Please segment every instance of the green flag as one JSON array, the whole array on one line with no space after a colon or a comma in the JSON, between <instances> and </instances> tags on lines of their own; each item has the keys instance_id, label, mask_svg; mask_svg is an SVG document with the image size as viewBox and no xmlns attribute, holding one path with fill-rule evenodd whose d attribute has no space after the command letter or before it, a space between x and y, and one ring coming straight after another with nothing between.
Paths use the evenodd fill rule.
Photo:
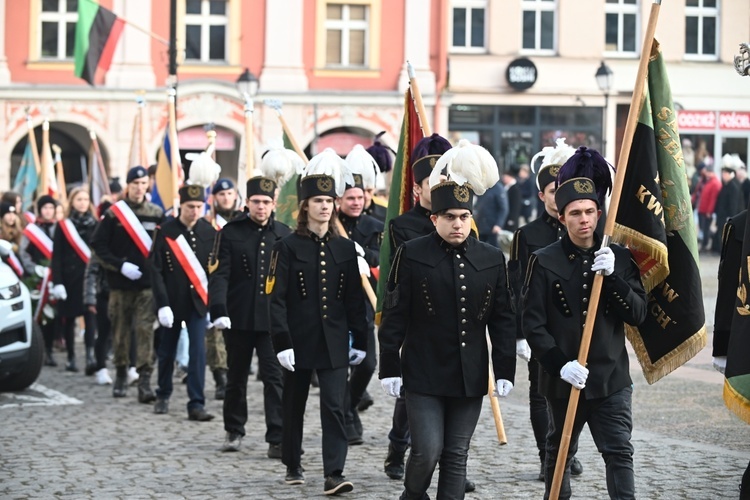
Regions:
<instances>
[{"instance_id":1,"label":"green flag","mask_svg":"<svg viewBox=\"0 0 750 500\"><path fill-rule=\"evenodd\" d=\"M278 195L275 215L275 219L287 225L292 228L296 228L297 224L298 205L297 190L300 175L295 173L281 188ZM283 138L284 148L295 151L286 133L284 133Z\"/></svg>"}]
</instances>

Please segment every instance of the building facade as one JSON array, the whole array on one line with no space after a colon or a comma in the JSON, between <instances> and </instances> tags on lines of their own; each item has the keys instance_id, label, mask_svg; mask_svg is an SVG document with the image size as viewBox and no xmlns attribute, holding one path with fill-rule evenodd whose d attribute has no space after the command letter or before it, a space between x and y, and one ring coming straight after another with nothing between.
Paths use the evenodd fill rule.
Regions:
<instances>
[{"instance_id":1,"label":"building facade","mask_svg":"<svg viewBox=\"0 0 750 500\"><path fill-rule=\"evenodd\" d=\"M384 130L383 140L395 150L403 111L403 94L408 84L405 60L414 65L432 129L455 140L463 136L490 149L502 169L528 161L534 153L563 135L574 145L585 144L602 149L608 158L615 160L628 111L651 1L635 0L176 0L177 52L177 126L181 154L206 148L205 125L212 124L217 133L217 159L226 177L244 177L244 102L234 84L246 68L259 79L253 114L256 159L282 132L276 109L265 104L269 99L278 103L290 130L308 155L330 146L343 155L355 144L370 144L374 136ZM8 189L19 166L28 135L27 115L37 129L45 118L51 122L51 141L60 146L68 184L80 183L85 175L90 132L96 132L109 175L120 176L128 169L138 95L145 101L143 126L148 160L154 164L167 122L166 87L168 82L170 2L159 0L99 0L100 4L127 21L108 72L98 72L95 87L74 76L73 55L78 0L0 0L0 102L4 118L0 123L0 190ZM747 162L750 146L750 84L733 72L732 61L740 42L750 41L750 3L726 0L678 0L663 4L656 32L666 60L682 133L717 158L726 152L737 153ZM603 93L594 75L603 61L612 73L611 89Z\"/></svg>"}]
</instances>

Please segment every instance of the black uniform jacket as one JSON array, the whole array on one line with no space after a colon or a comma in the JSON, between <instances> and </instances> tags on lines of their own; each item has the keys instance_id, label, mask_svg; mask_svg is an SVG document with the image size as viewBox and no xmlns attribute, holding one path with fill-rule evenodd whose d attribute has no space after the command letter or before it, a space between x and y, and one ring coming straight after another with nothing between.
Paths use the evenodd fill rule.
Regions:
<instances>
[{"instance_id":1,"label":"black uniform jacket","mask_svg":"<svg viewBox=\"0 0 750 500\"><path fill-rule=\"evenodd\" d=\"M272 339L276 353L294 348L296 366L303 369L347 367L351 331L352 347L366 352L367 343L364 296L353 242L342 237L331 237L330 232L321 238L314 234L309 236L293 233L275 243L267 289L270 294L270 314Z\"/></svg>"},{"instance_id":2,"label":"black uniform jacket","mask_svg":"<svg viewBox=\"0 0 750 500\"><path fill-rule=\"evenodd\" d=\"M52 283L65 285L67 300L57 300L57 309L61 316L68 317L77 317L83 315L85 311L84 302L84 276L86 269L86 264L67 240L62 230L58 227L53 238L54 244L54 250L51 263L52 277ZM73 224L84 243L88 245L96 227L97 221L92 214L86 213L69 219Z\"/></svg>"},{"instance_id":3,"label":"black uniform jacket","mask_svg":"<svg viewBox=\"0 0 750 500\"><path fill-rule=\"evenodd\" d=\"M107 273L107 279L111 290L143 290L151 287L150 262L141 252L110 207L101 219L91 240L91 250L96 254ZM161 208L150 202L145 200L138 205L125 197L125 201L134 213L152 239L155 228L165 219ZM124 262L129 262L138 266L142 274L141 278L134 281L127 278L121 274L120 270Z\"/></svg>"},{"instance_id":4,"label":"black uniform jacket","mask_svg":"<svg viewBox=\"0 0 750 500\"><path fill-rule=\"evenodd\" d=\"M521 328L520 314L521 308L519 303L523 281L531 254L536 251L562 238L566 231L565 227L557 218L553 217L545 210L541 216L520 228L515 232L511 246L508 264L508 273L513 307L517 314L517 338L524 338Z\"/></svg>"},{"instance_id":5,"label":"black uniform jacket","mask_svg":"<svg viewBox=\"0 0 750 500\"><path fill-rule=\"evenodd\" d=\"M370 206L364 209L364 213L384 223L387 215L387 205L380 204L385 202L376 202L374 198L371 202Z\"/></svg>"},{"instance_id":6,"label":"black uniform jacket","mask_svg":"<svg viewBox=\"0 0 750 500\"><path fill-rule=\"evenodd\" d=\"M735 312L737 292L739 281L739 271L742 264L742 251L747 215L747 209L727 220L723 230L722 245L718 276L719 283L715 311L715 319L713 341L713 356L727 356L732 320Z\"/></svg>"},{"instance_id":7,"label":"black uniform jacket","mask_svg":"<svg viewBox=\"0 0 750 500\"><path fill-rule=\"evenodd\" d=\"M392 219L389 224L389 229L391 249L391 256L395 255L396 249L401 245L406 242L422 236L428 235L435 231L435 227L430 218L431 212L417 203L412 209Z\"/></svg>"},{"instance_id":8,"label":"black uniform jacket","mask_svg":"<svg viewBox=\"0 0 750 500\"><path fill-rule=\"evenodd\" d=\"M349 238L361 245L364 250L365 254L364 258L370 267L377 267L379 264L380 247L382 242L382 235L384 228L383 222L369 215L363 214L355 218L349 217L339 211L338 216Z\"/></svg>"},{"instance_id":9,"label":"black uniform jacket","mask_svg":"<svg viewBox=\"0 0 750 500\"><path fill-rule=\"evenodd\" d=\"M380 347L380 378L402 376L405 390L431 395L451 397L480 397L488 392L488 349L485 333L489 330L495 379L514 380L516 363L515 352L515 322L511 307L505 270L505 260L501 250L470 237L461 246L453 247L435 233L409 241L398 249L389 275L381 325L378 332Z\"/></svg>"},{"instance_id":10,"label":"black uniform jacket","mask_svg":"<svg viewBox=\"0 0 750 500\"><path fill-rule=\"evenodd\" d=\"M577 359L594 275L591 269L595 252L600 246L598 239L595 247L585 252L576 247L566 234L561 240L533 253L529 263L522 294L522 327L534 355L544 369L540 371L539 393L550 398L568 398L571 386L560 378L560 369L569 361ZM631 384L628 355L625 345L624 322L637 327L645 318L647 303L638 268L627 249L618 245L611 245L615 258L615 273L604 278L587 363L589 374L584 391L586 399L603 398Z\"/></svg>"},{"instance_id":11,"label":"black uniform jacket","mask_svg":"<svg viewBox=\"0 0 750 500\"><path fill-rule=\"evenodd\" d=\"M247 214L238 216L227 223L217 235L218 265L209 276L209 296L211 320L226 316L231 319L232 329L268 332L270 327L268 317L268 302L265 289L265 283L269 268L274 244L283 237L291 233L291 229L281 222L271 219L263 226L259 226Z\"/></svg>"},{"instance_id":12,"label":"black uniform jacket","mask_svg":"<svg viewBox=\"0 0 750 500\"><path fill-rule=\"evenodd\" d=\"M168 306L172 309L176 323L189 319L192 312L196 311L200 316L205 316L207 308L176 256L165 239L175 240L182 234L206 273L216 231L209 222L204 219L199 219L192 229L188 229L178 218L173 218L159 226L156 231L150 257L153 268L152 277L154 299L157 309Z\"/></svg>"}]
</instances>

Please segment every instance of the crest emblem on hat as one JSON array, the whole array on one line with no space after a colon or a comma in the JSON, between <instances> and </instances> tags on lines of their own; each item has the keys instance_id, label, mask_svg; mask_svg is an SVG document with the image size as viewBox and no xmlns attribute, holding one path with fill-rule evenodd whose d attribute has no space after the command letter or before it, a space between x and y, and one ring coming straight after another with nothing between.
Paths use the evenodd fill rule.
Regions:
<instances>
[{"instance_id":1,"label":"crest emblem on hat","mask_svg":"<svg viewBox=\"0 0 750 500\"><path fill-rule=\"evenodd\" d=\"M465 186L455 186L453 190L453 194L455 199L459 202L464 203L469 201L469 189Z\"/></svg>"},{"instance_id":2,"label":"crest emblem on hat","mask_svg":"<svg viewBox=\"0 0 750 500\"><path fill-rule=\"evenodd\" d=\"M549 172L551 176L556 177L557 177L558 174L561 167L560 165L554 165L550 167L549 168Z\"/></svg>"},{"instance_id":3,"label":"crest emblem on hat","mask_svg":"<svg viewBox=\"0 0 750 500\"><path fill-rule=\"evenodd\" d=\"M433 168L434 168L436 164L437 160L437 158L433 157L429 159L430 167Z\"/></svg>"},{"instance_id":4,"label":"crest emblem on hat","mask_svg":"<svg viewBox=\"0 0 750 500\"><path fill-rule=\"evenodd\" d=\"M189 185L188 188L187 193L188 191L188 196L193 199L200 198L202 193L201 194L202 189L200 186L194 185Z\"/></svg>"},{"instance_id":5,"label":"crest emblem on hat","mask_svg":"<svg viewBox=\"0 0 750 500\"><path fill-rule=\"evenodd\" d=\"M576 192L580 194L591 194L594 190L592 182L588 180L582 181L574 181L573 187Z\"/></svg>"},{"instance_id":6,"label":"crest emblem on hat","mask_svg":"<svg viewBox=\"0 0 750 500\"><path fill-rule=\"evenodd\" d=\"M273 183L271 180L267 179L262 179L260 182L260 189L264 192L268 193L272 192L274 188Z\"/></svg>"},{"instance_id":7,"label":"crest emblem on hat","mask_svg":"<svg viewBox=\"0 0 750 500\"><path fill-rule=\"evenodd\" d=\"M224 190L229 189L229 185L228 182L224 181L223 180L220 187Z\"/></svg>"},{"instance_id":8,"label":"crest emblem on hat","mask_svg":"<svg viewBox=\"0 0 750 500\"><path fill-rule=\"evenodd\" d=\"M359 185L363 184L363 182L361 174L353 174L354 183L355 185Z\"/></svg>"},{"instance_id":9,"label":"crest emblem on hat","mask_svg":"<svg viewBox=\"0 0 750 500\"><path fill-rule=\"evenodd\" d=\"M330 178L325 177L323 178L318 179L316 185L318 190L322 192L327 192L331 190L332 188L332 182Z\"/></svg>"}]
</instances>

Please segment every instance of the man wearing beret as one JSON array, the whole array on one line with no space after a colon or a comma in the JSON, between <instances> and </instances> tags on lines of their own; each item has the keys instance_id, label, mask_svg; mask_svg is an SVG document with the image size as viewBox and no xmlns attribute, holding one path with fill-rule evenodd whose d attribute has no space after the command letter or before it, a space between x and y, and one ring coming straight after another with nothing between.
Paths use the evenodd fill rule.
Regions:
<instances>
[{"instance_id":1,"label":"man wearing beret","mask_svg":"<svg viewBox=\"0 0 750 500\"><path fill-rule=\"evenodd\" d=\"M135 328L137 345L138 399L140 403L152 403L156 398L150 386L150 378L152 374L154 305L148 257L155 228L164 220L163 209L145 199L149 184L147 170L140 165L128 170L125 197L106 210L92 238L91 248L105 270L110 288L109 313L112 325L113 337L114 363L116 370L116 378L113 390L113 397L125 397L127 392L127 371L129 360L131 329Z\"/></svg>"},{"instance_id":2,"label":"man wearing beret","mask_svg":"<svg viewBox=\"0 0 750 500\"><path fill-rule=\"evenodd\" d=\"M275 205L274 197L277 185L272 179L261 176L248 179L246 186L246 205L248 212L229 221L216 235L217 261L209 279L210 315L214 327L222 331L227 354L227 380L223 408L224 427L226 436L222 451L238 451L244 436L248 413L246 392L248 377L254 348L258 354L260 376L264 386L265 438L269 445L267 457L281 459L282 423L282 372L272 347L268 314L268 299L265 289L265 281L271 261L271 253L274 243L291 232L289 227L275 220L272 215Z\"/></svg>"},{"instance_id":3,"label":"man wearing beret","mask_svg":"<svg viewBox=\"0 0 750 500\"><path fill-rule=\"evenodd\" d=\"M608 492L611 498L626 499L635 497L631 436L632 428L632 383L629 373L629 359L625 344L624 323L636 326L645 319L647 303L638 268L627 249L617 245L603 246L595 230L601 213L597 187L590 178L579 176L569 178L557 186L555 197L560 222L566 226L567 232L560 240L533 253L530 259L522 291L522 327L532 351L542 368L539 374L539 391L547 400L550 424L547 440L545 471L545 499L549 496L572 385L582 391L573 427L559 499L570 498L570 460L577 450L578 436L587 422L595 443L605 462ZM594 275L599 270L605 275L595 319L586 317ZM581 338L586 321L595 321L586 367L577 361ZM581 147L584 157L601 156ZM575 161L577 153L562 168Z\"/></svg>"},{"instance_id":4,"label":"man wearing beret","mask_svg":"<svg viewBox=\"0 0 750 500\"><path fill-rule=\"evenodd\" d=\"M163 329L160 338L157 352L159 368L154 413L165 414L169 411L168 403L173 389L172 378L181 326L185 322L189 340L189 359L187 371L187 390L189 399L187 406L188 420L207 421L214 417L205 410L204 390L206 361L205 338L208 297L207 268L216 231L202 216L205 201L204 188L198 185L186 185L179 189L180 205L179 216L167 221L157 228L150 257L153 270L151 277L158 320Z\"/></svg>"}]
</instances>

